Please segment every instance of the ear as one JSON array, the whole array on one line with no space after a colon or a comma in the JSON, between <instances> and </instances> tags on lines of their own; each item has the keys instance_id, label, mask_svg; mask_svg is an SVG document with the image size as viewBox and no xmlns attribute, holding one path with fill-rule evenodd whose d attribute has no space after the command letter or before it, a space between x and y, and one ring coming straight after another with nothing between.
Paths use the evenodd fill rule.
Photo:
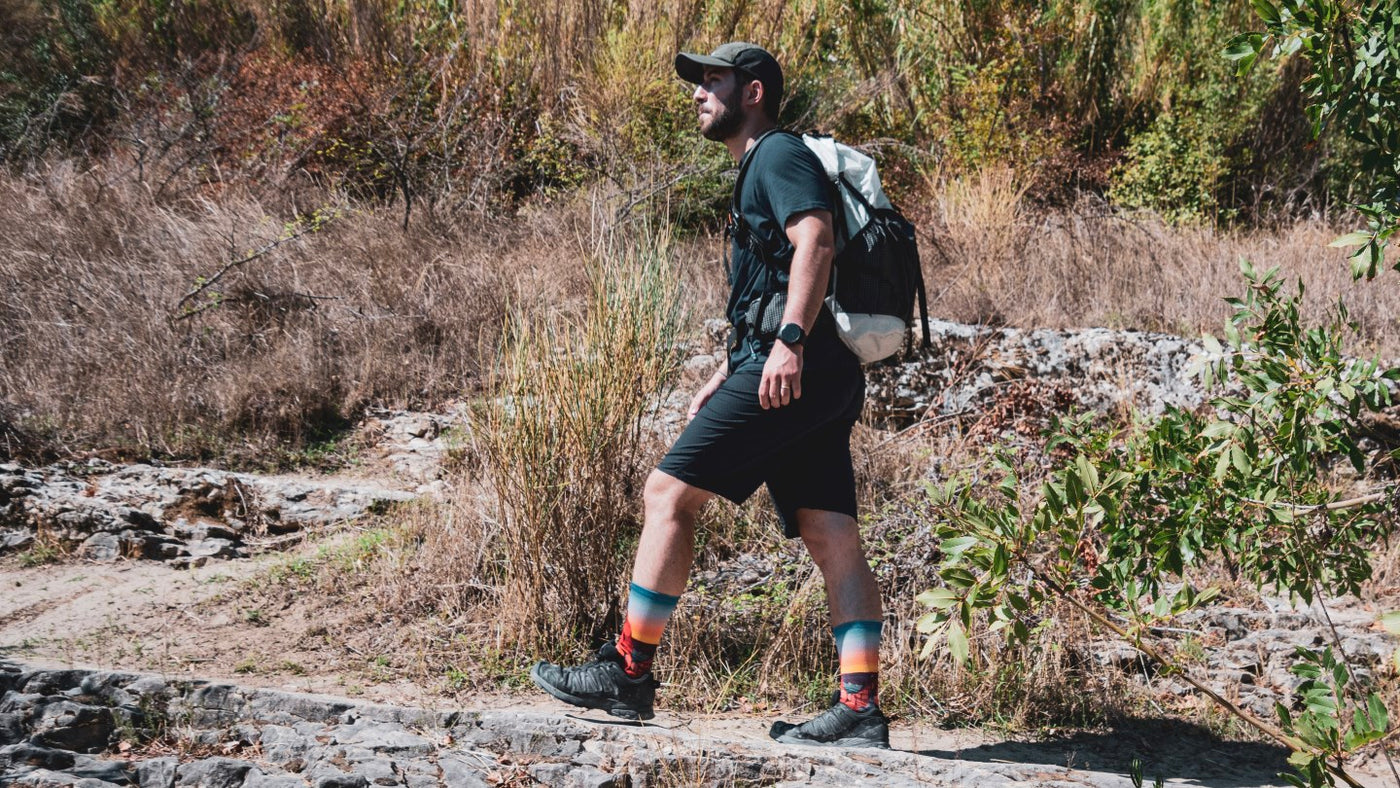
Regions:
<instances>
[{"instance_id":1,"label":"ear","mask_svg":"<svg viewBox=\"0 0 1400 788\"><path fill-rule=\"evenodd\" d=\"M755 107L761 107L765 98L765 88L762 82L756 79L752 79L743 86L743 104Z\"/></svg>"}]
</instances>

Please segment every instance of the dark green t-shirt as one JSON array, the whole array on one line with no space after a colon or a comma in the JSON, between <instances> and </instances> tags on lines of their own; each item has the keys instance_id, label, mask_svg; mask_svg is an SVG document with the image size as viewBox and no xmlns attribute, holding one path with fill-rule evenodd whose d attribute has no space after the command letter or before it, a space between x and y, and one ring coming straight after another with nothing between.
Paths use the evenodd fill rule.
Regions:
<instances>
[{"instance_id":1,"label":"dark green t-shirt","mask_svg":"<svg viewBox=\"0 0 1400 788\"><path fill-rule=\"evenodd\" d=\"M743 363L754 359L765 360L772 347L773 337L758 337L745 323L749 305L769 293L787 292L793 248L784 231L788 221L797 214L814 210L833 211L830 183L819 160L796 135L775 131L764 137L746 153L740 164L741 180L736 206L754 240L748 245L736 238L732 243L730 272L731 293L726 312L730 323L740 331L740 342L730 350L729 368L734 371ZM834 354L847 352L836 335L830 315L824 308L805 345L804 366L825 366ZM754 244L767 251L763 258L753 251Z\"/></svg>"}]
</instances>

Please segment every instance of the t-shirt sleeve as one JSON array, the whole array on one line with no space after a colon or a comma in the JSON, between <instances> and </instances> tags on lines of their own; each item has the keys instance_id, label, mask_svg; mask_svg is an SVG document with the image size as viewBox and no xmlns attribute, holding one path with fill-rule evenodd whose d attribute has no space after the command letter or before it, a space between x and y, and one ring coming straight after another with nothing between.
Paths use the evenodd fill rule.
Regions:
<instances>
[{"instance_id":1,"label":"t-shirt sleeve","mask_svg":"<svg viewBox=\"0 0 1400 788\"><path fill-rule=\"evenodd\" d=\"M793 216L810 210L833 210L826 173L819 160L799 138L785 135L773 142L782 143L781 147L775 146L773 158L760 169L762 176L761 188L766 194L779 230L785 227Z\"/></svg>"}]
</instances>

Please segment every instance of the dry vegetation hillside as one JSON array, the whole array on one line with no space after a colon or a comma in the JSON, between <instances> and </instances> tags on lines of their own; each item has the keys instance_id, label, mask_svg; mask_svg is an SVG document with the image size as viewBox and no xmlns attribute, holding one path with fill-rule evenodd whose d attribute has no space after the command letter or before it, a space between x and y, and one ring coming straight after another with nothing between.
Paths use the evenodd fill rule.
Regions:
<instances>
[{"instance_id":1,"label":"dry vegetation hillside","mask_svg":"<svg viewBox=\"0 0 1400 788\"><path fill-rule=\"evenodd\" d=\"M1294 67L1287 60L1237 81L1215 53L1246 18L1250 3L980 2L855 3L724 0L396 3L373 0L218 0L208 3L0 0L0 458L34 462L93 455L258 468L333 467L354 459L342 436L369 406L432 409L467 400L475 414L450 501L393 512L347 550L277 577L283 594L315 590L360 612L345 634L415 680L514 679L533 655L576 651L617 623L621 563L635 537L638 482L662 447L635 425L668 387L687 386L672 347L706 341L699 320L718 314L724 298L717 225L732 173L722 151L694 134L687 89L671 72L672 55L738 37L768 43L788 67L793 88L783 113L790 126L829 130L878 154L891 191L918 226L932 314L948 320L1030 327L1108 326L1195 335L1220 329L1244 258L1302 281L1314 315L1344 298L1358 327L1350 352L1400 358L1400 290L1353 284L1331 239L1348 228L1345 140L1307 142ZM862 500L895 630L887 645L889 688L901 711L1028 726L1093 721L1143 708L1113 676L1067 649L1005 651L967 669L917 662L914 594L934 583L923 476L933 456L949 466L987 453L986 431L956 422L894 440L870 426L860 430ZM814 574L777 537L764 503L711 512L698 568L727 591L740 555L781 580L771 592L722 597L699 582L670 635L670 675L700 698L764 703L823 695L831 655ZM1065 610L1052 641L1070 643L1087 631L1084 618ZM578 554L520 560L567 542Z\"/></svg>"}]
</instances>

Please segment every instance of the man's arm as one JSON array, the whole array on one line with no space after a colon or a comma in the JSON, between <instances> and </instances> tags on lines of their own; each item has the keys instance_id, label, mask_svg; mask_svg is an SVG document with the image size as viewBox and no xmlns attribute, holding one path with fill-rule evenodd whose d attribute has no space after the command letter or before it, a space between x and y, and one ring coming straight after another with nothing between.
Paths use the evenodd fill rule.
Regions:
<instances>
[{"instance_id":1,"label":"man's arm","mask_svg":"<svg viewBox=\"0 0 1400 788\"><path fill-rule=\"evenodd\" d=\"M787 222L785 232L794 249L789 275L789 281L783 323L797 323L809 334L818 316L826 290L835 249L831 213L822 209L795 214ZM801 396L802 346L793 347L776 340L764 369L758 392L761 408L781 407Z\"/></svg>"}]
</instances>

